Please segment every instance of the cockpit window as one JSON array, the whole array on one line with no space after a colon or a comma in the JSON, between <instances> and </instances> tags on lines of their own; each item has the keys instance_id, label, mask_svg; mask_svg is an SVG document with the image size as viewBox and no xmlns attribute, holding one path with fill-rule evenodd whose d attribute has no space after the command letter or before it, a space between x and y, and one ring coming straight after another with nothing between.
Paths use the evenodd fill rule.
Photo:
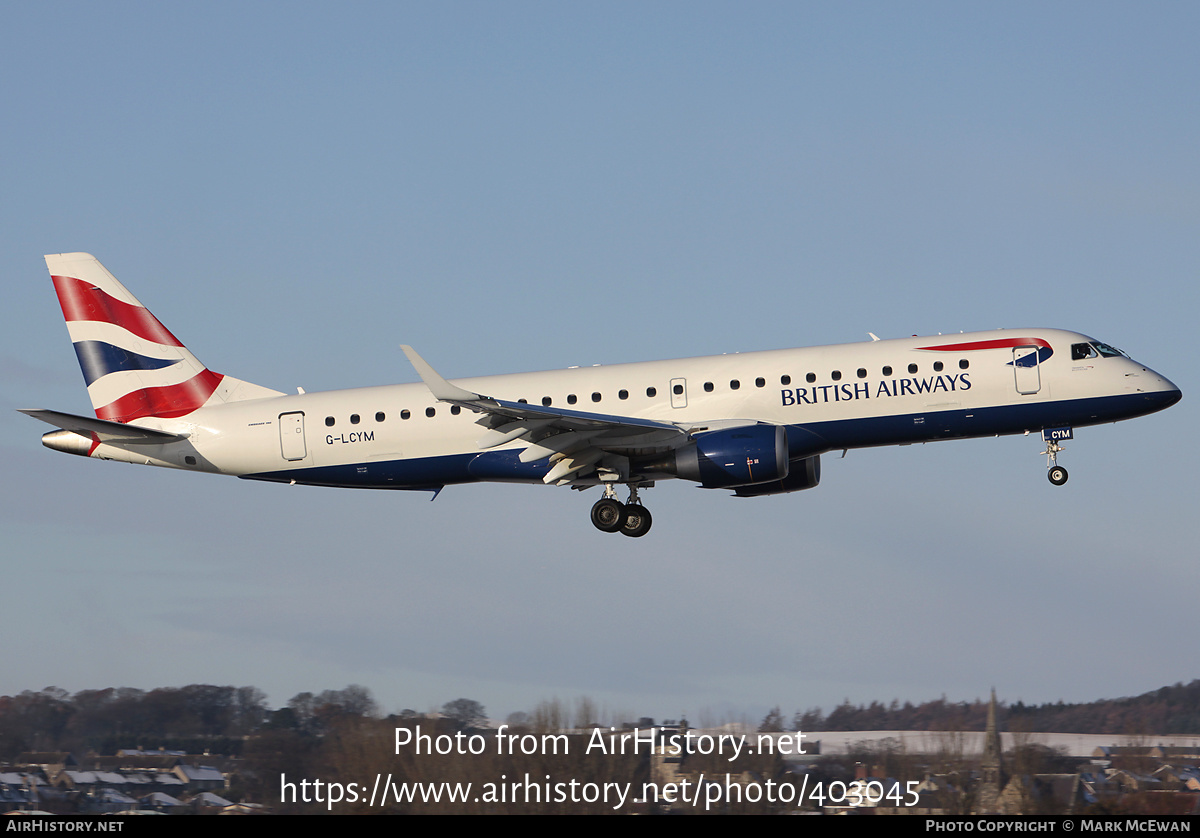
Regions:
<instances>
[{"instance_id":1,"label":"cockpit window","mask_svg":"<svg viewBox=\"0 0 1200 838\"><path fill-rule=\"evenodd\" d=\"M1104 343L1096 342L1093 345L1102 357L1128 357L1121 351Z\"/></svg>"},{"instance_id":2,"label":"cockpit window","mask_svg":"<svg viewBox=\"0 0 1200 838\"><path fill-rule=\"evenodd\" d=\"M1098 352L1088 343L1072 344L1072 361L1078 361L1096 357Z\"/></svg>"}]
</instances>

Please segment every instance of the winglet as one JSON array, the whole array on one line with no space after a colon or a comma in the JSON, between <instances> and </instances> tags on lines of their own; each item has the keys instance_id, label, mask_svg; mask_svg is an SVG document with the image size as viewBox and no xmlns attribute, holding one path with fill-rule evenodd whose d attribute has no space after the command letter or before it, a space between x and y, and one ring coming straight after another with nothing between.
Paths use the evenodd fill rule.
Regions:
<instances>
[{"instance_id":1,"label":"winglet","mask_svg":"<svg viewBox=\"0 0 1200 838\"><path fill-rule=\"evenodd\" d=\"M418 374L437 400L448 401L477 401L485 397L478 394L470 392L451 384L442 377L409 345L400 345L402 349Z\"/></svg>"}]
</instances>

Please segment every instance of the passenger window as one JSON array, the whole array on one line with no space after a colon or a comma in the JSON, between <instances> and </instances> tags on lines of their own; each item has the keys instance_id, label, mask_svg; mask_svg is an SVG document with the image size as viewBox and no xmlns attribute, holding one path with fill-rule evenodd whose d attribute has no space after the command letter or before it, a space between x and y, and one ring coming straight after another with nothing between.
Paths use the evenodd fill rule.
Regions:
<instances>
[{"instance_id":1,"label":"passenger window","mask_svg":"<svg viewBox=\"0 0 1200 838\"><path fill-rule=\"evenodd\" d=\"M411 414L409 410L403 409L400 414L402 420L407 420L410 418Z\"/></svg>"},{"instance_id":2,"label":"passenger window","mask_svg":"<svg viewBox=\"0 0 1200 838\"><path fill-rule=\"evenodd\" d=\"M425 412L427 417L433 418L436 414L436 409L433 407L428 407Z\"/></svg>"},{"instance_id":3,"label":"passenger window","mask_svg":"<svg viewBox=\"0 0 1200 838\"><path fill-rule=\"evenodd\" d=\"M623 400L627 400L629 396L628 391L624 389L620 389L618 395L619 399Z\"/></svg>"},{"instance_id":4,"label":"passenger window","mask_svg":"<svg viewBox=\"0 0 1200 838\"><path fill-rule=\"evenodd\" d=\"M673 393L676 395L682 395L684 391L682 384L675 384L673 387Z\"/></svg>"},{"instance_id":5,"label":"passenger window","mask_svg":"<svg viewBox=\"0 0 1200 838\"><path fill-rule=\"evenodd\" d=\"M385 412L377 412L375 415L375 420L378 424L385 420Z\"/></svg>"},{"instance_id":6,"label":"passenger window","mask_svg":"<svg viewBox=\"0 0 1200 838\"><path fill-rule=\"evenodd\" d=\"M712 382L704 382L703 388L705 392L713 392L714 386Z\"/></svg>"},{"instance_id":7,"label":"passenger window","mask_svg":"<svg viewBox=\"0 0 1200 838\"><path fill-rule=\"evenodd\" d=\"M738 390L740 387L740 381L736 380L730 380L730 390Z\"/></svg>"},{"instance_id":8,"label":"passenger window","mask_svg":"<svg viewBox=\"0 0 1200 838\"><path fill-rule=\"evenodd\" d=\"M577 403L577 396L574 394L569 394L567 397L567 404L573 405Z\"/></svg>"},{"instance_id":9,"label":"passenger window","mask_svg":"<svg viewBox=\"0 0 1200 838\"><path fill-rule=\"evenodd\" d=\"M968 369L969 365L969 361L965 359L961 359L958 364L960 369Z\"/></svg>"},{"instance_id":10,"label":"passenger window","mask_svg":"<svg viewBox=\"0 0 1200 838\"><path fill-rule=\"evenodd\" d=\"M755 380L756 387L761 388L765 386L765 379L760 377Z\"/></svg>"},{"instance_id":11,"label":"passenger window","mask_svg":"<svg viewBox=\"0 0 1200 838\"><path fill-rule=\"evenodd\" d=\"M357 414L352 414L350 417L350 423L354 425L359 424L360 420L360 416Z\"/></svg>"},{"instance_id":12,"label":"passenger window","mask_svg":"<svg viewBox=\"0 0 1200 838\"><path fill-rule=\"evenodd\" d=\"M882 369L882 375L886 377L892 376L893 370L891 366L885 365Z\"/></svg>"},{"instance_id":13,"label":"passenger window","mask_svg":"<svg viewBox=\"0 0 1200 838\"><path fill-rule=\"evenodd\" d=\"M325 418L325 426L331 427L335 425L335 418L331 416Z\"/></svg>"},{"instance_id":14,"label":"passenger window","mask_svg":"<svg viewBox=\"0 0 1200 838\"><path fill-rule=\"evenodd\" d=\"M452 405L449 412L453 415L459 415L461 412L461 407L458 405Z\"/></svg>"},{"instance_id":15,"label":"passenger window","mask_svg":"<svg viewBox=\"0 0 1200 838\"><path fill-rule=\"evenodd\" d=\"M908 371L910 374L914 374L918 372L918 366L915 364L909 364L908 367Z\"/></svg>"},{"instance_id":16,"label":"passenger window","mask_svg":"<svg viewBox=\"0 0 1200 838\"><path fill-rule=\"evenodd\" d=\"M651 398L655 397L657 392L655 387L648 387L646 391L646 395Z\"/></svg>"},{"instance_id":17,"label":"passenger window","mask_svg":"<svg viewBox=\"0 0 1200 838\"><path fill-rule=\"evenodd\" d=\"M601 393L597 392L593 392L591 396L592 402L596 403L600 402L602 397Z\"/></svg>"},{"instance_id":18,"label":"passenger window","mask_svg":"<svg viewBox=\"0 0 1200 838\"><path fill-rule=\"evenodd\" d=\"M867 370L864 368L859 368L857 371L857 377L861 379L867 377Z\"/></svg>"},{"instance_id":19,"label":"passenger window","mask_svg":"<svg viewBox=\"0 0 1200 838\"><path fill-rule=\"evenodd\" d=\"M519 398L517 403L524 404L528 404L528 400L524 398Z\"/></svg>"},{"instance_id":20,"label":"passenger window","mask_svg":"<svg viewBox=\"0 0 1200 838\"><path fill-rule=\"evenodd\" d=\"M941 372L944 367L943 363L939 361L934 363L933 368L935 372Z\"/></svg>"},{"instance_id":21,"label":"passenger window","mask_svg":"<svg viewBox=\"0 0 1200 838\"><path fill-rule=\"evenodd\" d=\"M790 385L791 381L790 375L782 375L780 379L780 383L785 386Z\"/></svg>"},{"instance_id":22,"label":"passenger window","mask_svg":"<svg viewBox=\"0 0 1200 838\"><path fill-rule=\"evenodd\" d=\"M841 378L841 372L836 370L831 372L831 377L833 381L839 381Z\"/></svg>"},{"instance_id":23,"label":"passenger window","mask_svg":"<svg viewBox=\"0 0 1200 838\"><path fill-rule=\"evenodd\" d=\"M806 379L807 383L815 383L816 379L816 374L811 372L806 375Z\"/></svg>"},{"instance_id":24,"label":"passenger window","mask_svg":"<svg viewBox=\"0 0 1200 838\"><path fill-rule=\"evenodd\" d=\"M552 403L552 398L548 396L542 398L541 402L543 406L549 407Z\"/></svg>"}]
</instances>

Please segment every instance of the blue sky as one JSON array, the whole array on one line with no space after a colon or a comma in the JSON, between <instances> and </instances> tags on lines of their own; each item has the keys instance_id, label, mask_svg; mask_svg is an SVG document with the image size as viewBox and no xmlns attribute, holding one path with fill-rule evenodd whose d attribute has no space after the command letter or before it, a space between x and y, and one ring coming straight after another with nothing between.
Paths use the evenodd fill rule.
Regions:
<instances>
[{"instance_id":1,"label":"blue sky","mask_svg":"<svg viewBox=\"0 0 1200 838\"><path fill-rule=\"evenodd\" d=\"M854 701L999 696L1032 702L1124 696L1199 676L1188 654L1186 619L1196 605L1196 363L1193 341L1200 242L1200 68L1194 59L1200 13L1193 4L436 3L263 4L41 3L7 5L0 26L0 261L8 302L0 311L0 514L7 581L0 609L26 641L8 645L0 691L223 683L259 685L279 705L297 692L366 684L387 711L474 697L496 715L587 694L615 717L735 718ZM416 380L397 345L410 342L448 377L829 343L1000 327L1051 326L1080 330L1124 349L1178 383L1185 400L1162 415L1077 432L1062 458L1072 482L1057 490L1045 480L1039 440L1012 437L827 456L821 486L812 492L746 501L672 482L649 492L656 529L642 541L604 537L586 521L592 497L542 487L454 486L439 497L283 487L86 461L46 451L21 406L88 412L86 396L41 254L90 250L212 369L282 390L314 390Z\"/></svg>"}]
</instances>

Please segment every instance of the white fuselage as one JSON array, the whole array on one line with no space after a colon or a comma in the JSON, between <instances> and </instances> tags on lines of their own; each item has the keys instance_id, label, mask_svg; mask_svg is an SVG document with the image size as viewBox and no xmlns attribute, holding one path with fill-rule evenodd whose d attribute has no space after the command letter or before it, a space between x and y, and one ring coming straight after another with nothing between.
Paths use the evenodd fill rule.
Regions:
<instances>
[{"instance_id":1,"label":"white fuselage","mask_svg":"<svg viewBox=\"0 0 1200 838\"><path fill-rule=\"evenodd\" d=\"M1160 374L1120 354L1078 356L1082 346L1102 345L1083 335L1059 330L1024 329L904 339L461 379L453 384L494 398L597 414L653 420L687 427L693 435L712 428L759 424L786 426L793 460L830 450L1023 432L1115 421L1161 410L1179 399L1179 389ZM515 467L513 454L528 444L517 441L485 451L479 445L484 432L472 411L438 401L424 384L416 383L263 398L206 406L180 419L143 418L131 424L187 435L185 442L131 447L100 444L91 456L278 481L370 488L427 488L477 480L539 481L548 464ZM639 453L652 458L656 440L644 436ZM663 441L664 451L679 443Z\"/></svg>"}]
</instances>

